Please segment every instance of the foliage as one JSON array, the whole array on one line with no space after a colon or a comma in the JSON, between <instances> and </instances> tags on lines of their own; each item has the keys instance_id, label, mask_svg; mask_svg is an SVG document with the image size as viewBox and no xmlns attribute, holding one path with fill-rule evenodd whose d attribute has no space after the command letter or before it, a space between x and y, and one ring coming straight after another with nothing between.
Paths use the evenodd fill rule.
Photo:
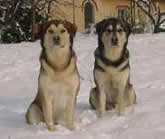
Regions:
<instances>
[{"instance_id":1,"label":"foliage","mask_svg":"<svg viewBox=\"0 0 165 139\"><path fill-rule=\"evenodd\" d=\"M44 22L48 19L51 11L51 7L52 3L54 3L62 5L72 5L72 3L67 1L68 0L0 0L0 29L1 41L5 43L11 43L23 41L30 41L28 40L34 41L35 39L36 24Z\"/></svg>"},{"instance_id":2,"label":"foliage","mask_svg":"<svg viewBox=\"0 0 165 139\"><path fill-rule=\"evenodd\" d=\"M31 25L31 19L32 13L30 8L26 7L22 7L18 9L17 12L16 17L15 15L15 20L7 26L2 30L1 41L4 43L17 43L23 41L29 41L31 38L31 30L32 32ZM36 18L36 22L40 22L43 19L41 15L37 15Z\"/></svg>"},{"instance_id":3,"label":"foliage","mask_svg":"<svg viewBox=\"0 0 165 139\"><path fill-rule=\"evenodd\" d=\"M4 30L3 31L1 37L1 41L4 43L11 43L15 42L16 43L21 42L22 38L19 34L20 34L18 28L17 29L16 25L13 24L9 26Z\"/></svg>"}]
</instances>

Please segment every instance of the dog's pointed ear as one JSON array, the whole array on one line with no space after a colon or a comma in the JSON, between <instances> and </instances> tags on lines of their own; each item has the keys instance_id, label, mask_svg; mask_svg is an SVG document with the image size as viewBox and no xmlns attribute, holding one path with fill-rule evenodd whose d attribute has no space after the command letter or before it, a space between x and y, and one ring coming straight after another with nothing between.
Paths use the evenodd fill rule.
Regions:
<instances>
[{"instance_id":1,"label":"dog's pointed ear","mask_svg":"<svg viewBox=\"0 0 165 139\"><path fill-rule=\"evenodd\" d=\"M77 26L76 25L71 23L67 21L64 21L64 24L68 31L71 35L73 37L75 37L77 30Z\"/></svg>"},{"instance_id":2,"label":"dog's pointed ear","mask_svg":"<svg viewBox=\"0 0 165 139\"><path fill-rule=\"evenodd\" d=\"M104 30L107 22L107 19L105 19L101 21L95 25L96 29L96 33L98 34L103 33Z\"/></svg>"},{"instance_id":3,"label":"dog's pointed ear","mask_svg":"<svg viewBox=\"0 0 165 139\"><path fill-rule=\"evenodd\" d=\"M37 24L39 25L36 25L34 35L35 35L35 39L41 39L42 37L42 33L43 35L42 30L43 32L43 26L45 25L41 24Z\"/></svg>"},{"instance_id":4,"label":"dog's pointed ear","mask_svg":"<svg viewBox=\"0 0 165 139\"><path fill-rule=\"evenodd\" d=\"M38 39L42 39L44 35L45 34L47 29L52 23L51 21L50 21L46 23L38 24L36 27L35 34L35 38Z\"/></svg>"},{"instance_id":5,"label":"dog's pointed ear","mask_svg":"<svg viewBox=\"0 0 165 139\"><path fill-rule=\"evenodd\" d=\"M128 38L131 33L133 31L131 30L131 26L125 19L121 19L121 22L124 29L127 34L127 36Z\"/></svg>"},{"instance_id":6,"label":"dog's pointed ear","mask_svg":"<svg viewBox=\"0 0 165 139\"><path fill-rule=\"evenodd\" d=\"M46 23L38 24L37 27L35 34L35 37L38 39L42 39L45 33L47 28L48 28L49 22Z\"/></svg>"}]
</instances>

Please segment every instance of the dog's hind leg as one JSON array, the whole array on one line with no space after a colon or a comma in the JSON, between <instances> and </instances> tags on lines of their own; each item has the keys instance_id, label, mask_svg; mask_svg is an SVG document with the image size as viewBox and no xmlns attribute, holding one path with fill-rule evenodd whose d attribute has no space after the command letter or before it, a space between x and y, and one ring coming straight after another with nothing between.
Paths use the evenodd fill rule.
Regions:
<instances>
[{"instance_id":1,"label":"dog's hind leg","mask_svg":"<svg viewBox=\"0 0 165 139\"><path fill-rule=\"evenodd\" d=\"M89 102L91 106L92 109L98 109L98 102L99 104L96 90L96 88L92 88L90 92ZM115 108L115 104L114 103L110 103L106 102L106 108L107 112L109 110L111 110Z\"/></svg>"},{"instance_id":2,"label":"dog's hind leg","mask_svg":"<svg viewBox=\"0 0 165 139\"><path fill-rule=\"evenodd\" d=\"M128 96L129 104L128 105L136 104L136 94L134 89L132 85L130 84L127 91L128 91Z\"/></svg>"},{"instance_id":3,"label":"dog's hind leg","mask_svg":"<svg viewBox=\"0 0 165 139\"><path fill-rule=\"evenodd\" d=\"M38 104L31 104L31 105L28 110L26 114L26 120L28 124L38 124L43 121L43 114L40 108L38 108L40 107L36 105Z\"/></svg>"}]
</instances>

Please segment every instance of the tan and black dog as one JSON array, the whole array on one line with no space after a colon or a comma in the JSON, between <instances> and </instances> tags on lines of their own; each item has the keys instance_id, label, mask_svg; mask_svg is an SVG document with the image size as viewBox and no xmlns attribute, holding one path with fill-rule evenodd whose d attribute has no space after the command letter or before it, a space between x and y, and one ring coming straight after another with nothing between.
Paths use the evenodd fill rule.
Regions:
<instances>
[{"instance_id":1,"label":"tan and black dog","mask_svg":"<svg viewBox=\"0 0 165 139\"><path fill-rule=\"evenodd\" d=\"M74 128L74 118L76 103L76 98L79 90L80 82L80 77L77 69L76 62L76 56L72 48L73 44L73 39L75 35L76 31L76 26L70 23L70 22L58 20L52 20L40 26L38 34L41 38L41 42L42 50L40 58L40 64L41 64L39 77L38 84L38 92L34 100L28 109L26 115L26 119L27 123L32 124L37 124L40 122L44 122L48 125L48 130L53 131L55 130L55 124L60 123L64 123L68 129L73 130Z\"/></svg>"},{"instance_id":2,"label":"tan and black dog","mask_svg":"<svg viewBox=\"0 0 165 139\"><path fill-rule=\"evenodd\" d=\"M125 108L125 107L136 103L136 95L132 85L130 83L130 75L129 56L129 52L127 48L128 38L130 34L130 30L127 24L116 18L108 18L110 19L105 19L100 22L96 25L96 32L98 35L98 47L95 51L95 56L94 75L94 79L96 86L95 88L91 89L90 94L90 98L89 100L92 107L92 108L96 109L99 115L99 118L103 116L106 110L110 110L114 108L116 109L119 116L123 114L124 114Z\"/></svg>"}]
</instances>

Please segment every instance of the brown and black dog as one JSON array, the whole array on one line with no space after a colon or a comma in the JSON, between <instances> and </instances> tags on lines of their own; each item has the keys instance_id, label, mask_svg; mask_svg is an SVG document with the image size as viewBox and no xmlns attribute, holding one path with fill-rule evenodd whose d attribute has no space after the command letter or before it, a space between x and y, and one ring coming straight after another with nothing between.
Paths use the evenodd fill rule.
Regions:
<instances>
[{"instance_id":1,"label":"brown and black dog","mask_svg":"<svg viewBox=\"0 0 165 139\"><path fill-rule=\"evenodd\" d=\"M77 69L76 62L76 56L72 48L73 44L73 40L75 36L76 32L76 26L67 21L57 20L53 20L41 25L40 25L38 34L41 40L42 51L40 58L40 64L41 64L39 77L38 82L38 92L34 100L28 109L26 115L26 119L27 123L32 124L37 124L40 122L44 122L48 125L48 130L53 131L55 130L55 124L62 122L64 122L68 129L73 130L74 128L74 118L76 103L76 98L78 94L80 83L80 77Z\"/></svg>"},{"instance_id":2,"label":"brown and black dog","mask_svg":"<svg viewBox=\"0 0 165 139\"><path fill-rule=\"evenodd\" d=\"M130 34L130 30L126 23L117 18L108 18L110 19L105 19L100 22L96 25L96 32L98 35L98 47L95 52L95 57L94 78L96 86L95 88L91 89L90 96L90 103L92 107L93 108L97 110L100 117L104 115L105 111L114 108L117 110L118 115L122 115L125 111L125 107L136 103L136 95L132 85L130 82L130 75L129 56L129 52L127 48L128 40Z\"/></svg>"}]
</instances>

